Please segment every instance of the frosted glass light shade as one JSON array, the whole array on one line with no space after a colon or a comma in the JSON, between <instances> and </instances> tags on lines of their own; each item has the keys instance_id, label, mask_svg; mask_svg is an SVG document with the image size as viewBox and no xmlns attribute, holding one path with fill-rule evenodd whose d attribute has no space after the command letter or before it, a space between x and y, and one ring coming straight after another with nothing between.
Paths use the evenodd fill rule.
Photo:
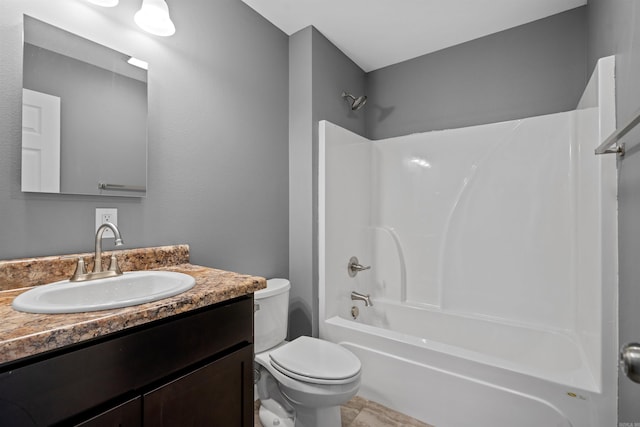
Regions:
<instances>
[{"instance_id":1,"label":"frosted glass light shade","mask_svg":"<svg viewBox=\"0 0 640 427\"><path fill-rule=\"evenodd\" d=\"M141 9L135 14L134 19L137 25L144 30L152 34L160 36L169 36L175 34L175 27L169 16L168 6L164 0L143 0Z\"/></svg>"},{"instance_id":2,"label":"frosted glass light shade","mask_svg":"<svg viewBox=\"0 0 640 427\"><path fill-rule=\"evenodd\" d=\"M118 5L119 1L120 0L88 0L89 2L100 6L107 7L114 7Z\"/></svg>"}]
</instances>

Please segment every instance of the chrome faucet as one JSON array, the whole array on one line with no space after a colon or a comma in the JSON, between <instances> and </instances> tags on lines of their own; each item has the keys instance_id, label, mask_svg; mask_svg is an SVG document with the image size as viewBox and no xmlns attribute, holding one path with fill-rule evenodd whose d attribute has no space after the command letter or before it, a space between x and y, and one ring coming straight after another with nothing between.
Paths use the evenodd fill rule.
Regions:
<instances>
[{"instance_id":1,"label":"chrome faucet","mask_svg":"<svg viewBox=\"0 0 640 427\"><path fill-rule=\"evenodd\" d=\"M357 300L364 301L365 305L365 307L373 306L373 303L371 302L370 295L366 295L359 293L355 291L351 291L351 300Z\"/></svg>"},{"instance_id":2,"label":"chrome faucet","mask_svg":"<svg viewBox=\"0 0 640 427\"><path fill-rule=\"evenodd\" d=\"M94 265L93 272L87 274L85 264L82 258L78 259L75 272L69 280L73 282L81 281L85 281L114 276L122 275L122 272L119 267L115 254L111 254L110 264L108 270L103 270L102 263L102 240L104 232L108 227L113 232L115 239L115 246L122 246L123 242L118 228L112 223L106 222L101 225L96 232L95 243Z\"/></svg>"}]
</instances>

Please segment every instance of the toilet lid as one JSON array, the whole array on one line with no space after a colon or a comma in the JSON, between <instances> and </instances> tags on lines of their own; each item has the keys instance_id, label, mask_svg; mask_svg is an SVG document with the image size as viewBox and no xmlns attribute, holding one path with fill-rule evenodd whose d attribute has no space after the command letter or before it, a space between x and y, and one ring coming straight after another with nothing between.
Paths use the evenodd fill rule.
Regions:
<instances>
[{"instance_id":1,"label":"toilet lid","mask_svg":"<svg viewBox=\"0 0 640 427\"><path fill-rule=\"evenodd\" d=\"M360 361L354 354L337 344L306 336L302 336L274 350L270 354L271 364L282 373L288 376L302 381L319 384L344 383L349 382L360 373L361 365Z\"/></svg>"}]
</instances>

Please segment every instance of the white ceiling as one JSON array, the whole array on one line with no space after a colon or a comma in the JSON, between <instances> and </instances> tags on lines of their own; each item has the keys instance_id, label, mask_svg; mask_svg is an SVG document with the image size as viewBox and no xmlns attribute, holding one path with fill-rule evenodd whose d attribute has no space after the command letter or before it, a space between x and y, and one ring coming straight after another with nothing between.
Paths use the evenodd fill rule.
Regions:
<instances>
[{"instance_id":1,"label":"white ceiling","mask_svg":"<svg viewBox=\"0 0 640 427\"><path fill-rule=\"evenodd\" d=\"M588 0L242 0L247 4L287 34L290 35L310 25L316 28L366 72L380 68L494 33L584 5Z\"/></svg>"}]
</instances>

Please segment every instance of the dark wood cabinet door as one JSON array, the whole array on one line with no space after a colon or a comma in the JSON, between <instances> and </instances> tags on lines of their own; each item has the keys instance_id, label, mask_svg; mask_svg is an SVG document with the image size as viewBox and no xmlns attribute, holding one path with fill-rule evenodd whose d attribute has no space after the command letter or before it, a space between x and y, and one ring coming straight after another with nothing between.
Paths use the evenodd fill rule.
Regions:
<instances>
[{"instance_id":1,"label":"dark wood cabinet door","mask_svg":"<svg viewBox=\"0 0 640 427\"><path fill-rule=\"evenodd\" d=\"M142 397L137 397L108 410L86 421L76 425L76 427L139 427L143 424L141 420L142 414Z\"/></svg>"},{"instance_id":2,"label":"dark wood cabinet door","mask_svg":"<svg viewBox=\"0 0 640 427\"><path fill-rule=\"evenodd\" d=\"M187 374L144 395L143 400L143 425L147 427L199 427L203 426L214 427L248 427L253 426L253 354L252 347L248 346Z\"/></svg>"}]
</instances>

